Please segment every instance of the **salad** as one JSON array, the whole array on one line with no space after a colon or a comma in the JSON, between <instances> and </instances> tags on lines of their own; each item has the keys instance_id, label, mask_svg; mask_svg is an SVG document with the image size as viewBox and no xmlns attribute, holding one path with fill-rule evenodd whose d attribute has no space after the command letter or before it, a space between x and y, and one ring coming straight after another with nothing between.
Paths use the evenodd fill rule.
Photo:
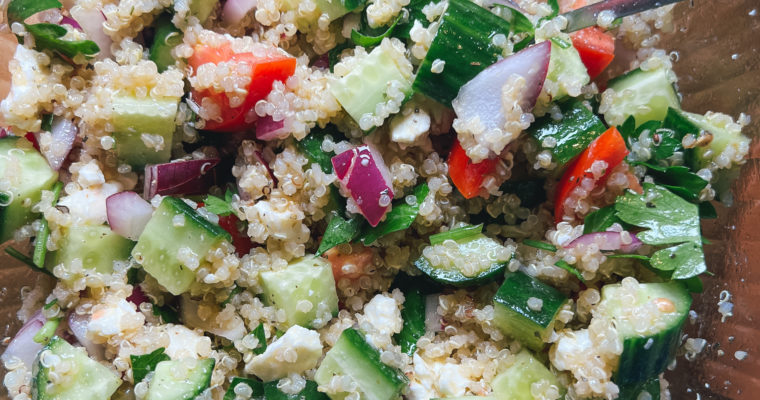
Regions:
<instances>
[{"instance_id":1,"label":"salad","mask_svg":"<svg viewBox=\"0 0 760 400\"><path fill-rule=\"evenodd\" d=\"M10 63L11 90L0 106L0 240L6 252L38 273L36 286L22 290L21 328L3 351L4 385L12 400L358 399L669 399L665 370L700 347L680 334L703 274L708 274L700 220L716 217L714 201L731 202L730 186L749 153L750 139L741 133L749 117L684 111L673 66L678 56L658 48L661 32L672 30L672 5L647 10L646 2L598 2L583 0L11 0L6 3L6 27L19 41Z\"/></svg>"}]
</instances>

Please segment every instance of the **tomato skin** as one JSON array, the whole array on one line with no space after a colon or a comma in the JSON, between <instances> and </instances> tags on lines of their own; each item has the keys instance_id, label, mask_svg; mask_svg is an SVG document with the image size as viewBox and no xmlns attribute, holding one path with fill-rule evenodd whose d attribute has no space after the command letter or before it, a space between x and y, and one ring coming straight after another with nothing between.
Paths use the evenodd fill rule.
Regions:
<instances>
[{"instance_id":1,"label":"tomato skin","mask_svg":"<svg viewBox=\"0 0 760 400\"><path fill-rule=\"evenodd\" d=\"M607 168L604 174L595 183L595 185L603 184L611 171L623 161L628 152L624 139L615 127L611 127L601 135L594 140L588 147L572 161L568 165L564 173L557 186L555 197L555 223L562 222L564 215L564 203L572 191L576 188L583 178L588 177L593 178L590 168L595 161L600 160L607 162Z\"/></svg>"},{"instance_id":2,"label":"tomato skin","mask_svg":"<svg viewBox=\"0 0 760 400\"><path fill-rule=\"evenodd\" d=\"M236 254L240 257L248 254L252 248L256 247L249 237L238 229L238 224L239 220L235 215L219 216L219 226L226 231L232 236L232 243L236 250Z\"/></svg>"},{"instance_id":3,"label":"tomato skin","mask_svg":"<svg viewBox=\"0 0 760 400\"><path fill-rule=\"evenodd\" d=\"M200 106L204 98L213 99L216 104L220 105L221 120L207 120L205 125L204 130L224 132L245 130L254 126L255 118L246 122L246 116L259 100L264 99L271 91L274 81L284 81L295 73L296 58L284 56L270 57L258 57L251 53L235 53L229 44L216 47L200 45L195 47L193 55L188 59L188 64L195 71L203 64L212 63L217 64L228 61L245 62L251 65L251 82L246 89L248 94L240 107L233 108L229 106L229 100L224 92L216 92L210 89L192 91L192 98Z\"/></svg>"},{"instance_id":4,"label":"tomato skin","mask_svg":"<svg viewBox=\"0 0 760 400\"><path fill-rule=\"evenodd\" d=\"M470 199L478 195L480 188L485 176L491 173L495 170L498 163L498 158L484 160L478 163L473 163L467 155L458 140L455 139L453 146L449 154L448 162L449 170L449 175L453 183L460 192L466 199Z\"/></svg>"},{"instance_id":5,"label":"tomato skin","mask_svg":"<svg viewBox=\"0 0 760 400\"><path fill-rule=\"evenodd\" d=\"M614 60L615 42L615 38L606 33L599 27L592 26L573 33L571 35L573 45L579 53L581 59L586 68L591 79L595 78Z\"/></svg>"}]
</instances>

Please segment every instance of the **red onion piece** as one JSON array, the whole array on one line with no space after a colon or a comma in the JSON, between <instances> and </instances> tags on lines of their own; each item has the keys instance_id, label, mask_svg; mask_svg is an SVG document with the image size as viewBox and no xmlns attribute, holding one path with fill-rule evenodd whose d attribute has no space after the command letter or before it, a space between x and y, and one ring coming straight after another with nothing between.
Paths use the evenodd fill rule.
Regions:
<instances>
[{"instance_id":1,"label":"red onion piece","mask_svg":"<svg viewBox=\"0 0 760 400\"><path fill-rule=\"evenodd\" d=\"M332 158L333 167L340 180L341 187L351 196L356 203L360 212L374 228L384 216L388 212L393 195L391 175L381 156L371 145L365 144L337 155ZM350 156L350 160L346 159Z\"/></svg>"},{"instance_id":2,"label":"red onion piece","mask_svg":"<svg viewBox=\"0 0 760 400\"><path fill-rule=\"evenodd\" d=\"M143 292L139 285L140 284L135 284L132 291L131 295L126 298L127 301L132 303L136 305L139 309L140 304L145 303L150 301L149 297Z\"/></svg>"},{"instance_id":3,"label":"red onion piece","mask_svg":"<svg viewBox=\"0 0 760 400\"><path fill-rule=\"evenodd\" d=\"M110 196L106 199L106 210L108 223L112 231L131 240L136 241L139 237L150 219L154 211L152 206L135 192L127 191L117 193Z\"/></svg>"},{"instance_id":4,"label":"red onion piece","mask_svg":"<svg viewBox=\"0 0 760 400\"><path fill-rule=\"evenodd\" d=\"M506 121L502 105L502 88L514 74L522 76L526 82L520 103L523 113L531 111L540 93L548 71L551 51L551 41L545 41L520 51L488 67L460 88L458 95L452 102L453 108L459 118L467 120L478 117L486 130L503 129Z\"/></svg>"},{"instance_id":5,"label":"red onion piece","mask_svg":"<svg viewBox=\"0 0 760 400\"><path fill-rule=\"evenodd\" d=\"M82 31L82 28L80 24L74 19L70 17L64 15L59 23L59 25L69 25L73 27L75 29Z\"/></svg>"},{"instance_id":6,"label":"red onion piece","mask_svg":"<svg viewBox=\"0 0 760 400\"><path fill-rule=\"evenodd\" d=\"M9 136L8 130L5 128L0 128L0 138L4 138L8 136Z\"/></svg>"},{"instance_id":7,"label":"red onion piece","mask_svg":"<svg viewBox=\"0 0 760 400\"><path fill-rule=\"evenodd\" d=\"M26 366L29 371L32 368L36 357L38 353L43 347L43 345L35 342L33 338L46 322L46 318L42 314L40 310L24 324L11 341L5 351L0 358L3 362L7 362L13 357L20 359Z\"/></svg>"},{"instance_id":8,"label":"red onion piece","mask_svg":"<svg viewBox=\"0 0 760 400\"><path fill-rule=\"evenodd\" d=\"M185 160L162 164L151 165L145 166L145 175L144 198L150 200L154 195L197 194L207 193L209 188L215 184L216 180L216 174L214 168L221 160L213 157L209 159L191 160Z\"/></svg>"},{"instance_id":9,"label":"red onion piece","mask_svg":"<svg viewBox=\"0 0 760 400\"><path fill-rule=\"evenodd\" d=\"M99 59L111 58L111 49L112 39L104 32L103 25L106 20L105 15L98 9L87 9L78 5L70 8L70 13L74 20L79 23L81 30L85 32L89 37L93 41L97 44L100 50L96 57Z\"/></svg>"},{"instance_id":10,"label":"red onion piece","mask_svg":"<svg viewBox=\"0 0 760 400\"><path fill-rule=\"evenodd\" d=\"M237 24L245 17L248 12L257 6L257 0L227 0L224 4L222 11L222 18L225 23L231 25Z\"/></svg>"},{"instance_id":11,"label":"red onion piece","mask_svg":"<svg viewBox=\"0 0 760 400\"><path fill-rule=\"evenodd\" d=\"M587 246L591 244L597 244L602 251L612 251L619 250L625 253L632 253L639 249L643 243L637 238L635 234L629 234L631 238L631 244L624 244L621 239L621 232L604 231L586 234L577 238L564 247L567 248L573 248L579 245Z\"/></svg>"},{"instance_id":12,"label":"red onion piece","mask_svg":"<svg viewBox=\"0 0 760 400\"><path fill-rule=\"evenodd\" d=\"M52 142L51 145L46 147L42 153L47 160L51 168L56 171L60 170L63 164L74 145L78 132L78 128L71 120L60 117L54 117L51 127Z\"/></svg>"},{"instance_id":13,"label":"red onion piece","mask_svg":"<svg viewBox=\"0 0 760 400\"><path fill-rule=\"evenodd\" d=\"M329 54L325 53L317 57L312 63L312 67L317 68L324 69L328 69L330 64L329 58Z\"/></svg>"},{"instance_id":14,"label":"red onion piece","mask_svg":"<svg viewBox=\"0 0 760 400\"><path fill-rule=\"evenodd\" d=\"M255 126L256 136L257 139L267 141L286 138L290 134L291 130L289 125L286 120L276 121L273 120L272 116L266 116L258 119Z\"/></svg>"},{"instance_id":15,"label":"red onion piece","mask_svg":"<svg viewBox=\"0 0 760 400\"><path fill-rule=\"evenodd\" d=\"M103 346L95 343L86 336L87 330L90 319L90 315L81 315L71 310L68 315L68 322L69 328L75 338L86 350L89 356L97 360L103 360L104 358L105 350Z\"/></svg>"}]
</instances>

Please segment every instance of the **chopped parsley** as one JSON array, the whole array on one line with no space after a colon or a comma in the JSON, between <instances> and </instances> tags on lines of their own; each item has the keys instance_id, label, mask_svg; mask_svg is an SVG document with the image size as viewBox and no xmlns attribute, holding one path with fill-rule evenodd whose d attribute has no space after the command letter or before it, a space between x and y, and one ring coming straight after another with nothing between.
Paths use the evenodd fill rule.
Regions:
<instances>
[{"instance_id":1,"label":"chopped parsley","mask_svg":"<svg viewBox=\"0 0 760 400\"><path fill-rule=\"evenodd\" d=\"M158 363L170 360L169 356L165 354L165 349L161 347L148 354L140 355L131 355L130 358L132 366L134 383L136 384L143 380L150 372L154 371Z\"/></svg>"},{"instance_id":2,"label":"chopped parsley","mask_svg":"<svg viewBox=\"0 0 760 400\"><path fill-rule=\"evenodd\" d=\"M226 216L234 213L235 211L231 203L234 195L234 193L228 189L226 190L224 199L211 195L207 196L204 201L204 208L210 212L217 215L222 216Z\"/></svg>"}]
</instances>

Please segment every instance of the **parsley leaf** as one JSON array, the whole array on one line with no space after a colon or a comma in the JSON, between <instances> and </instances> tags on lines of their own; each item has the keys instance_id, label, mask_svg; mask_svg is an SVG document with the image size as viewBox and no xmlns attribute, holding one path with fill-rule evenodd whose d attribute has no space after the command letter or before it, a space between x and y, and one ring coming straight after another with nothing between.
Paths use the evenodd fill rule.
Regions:
<instances>
[{"instance_id":1,"label":"parsley leaf","mask_svg":"<svg viewBox=\"0 0 760 400\"><path fill-rule=\"evenodd\" d=\"M148 354L142 355L132 355L130 356L133 372L134 383L136 384L143 380L148 373L155 370L158 363L170 360L170 357L164 353L165 349L161 347Z\"/></svg>"},{"instance_id":2,"label":"parsley leaf","mask_svg":"<svg viewBox=\"0 0 760 400\"><path fill-rule=\"evenodd\" d=\"M655 182L687 200L693 202L698 200L700 192L707 186L708 182L693 172L687 167L683 166L671 166L665 167L654 165L647 163L632 163L632 164L646 166L649 170L649 174L654 178Z\"/></svg>"},{"instance_id":3,"label":"parsley leaf","mask_svg":"<svg viewBox=\"0 0 760 400\"><path fill-rule=\"evenodd\" d=\"M62 4L57 0L12 0L8 5L7 12L8 22L22 22L31 16L39 12L55 8L61 8Z\"/></svg>"},{"instance_id":4,"label":"parsley leaf","mask_svg":"<svg viewBox=\"0 0 760 400\"><path fill-rule=\"evenodd\" d=\"M584 228L583 233L585 234L604 231L615 223L620 223L622 222L616 215L614 204L589 213L584 220Z\"/></svg>"},{"instance_id":5,"label":"parsley leaf","mask_svg":"<svg viewBox=\"0 0 760 400\"><path fill-rule=\"evenodd\" d=\"M699 213L698 206L687 201L661 186L644 183L644 194L629 192L617 199L615 206L617 217L625 222L639 227L648 229L637 234L638 238L648 245L677 245L656 251L649 260L653 268L665 271L673 271L671 279L687 279L706 271L706 267L702 250Z\"/></svg>"},{"instance_id":6,"label":"parsley leaf","mask_svg":"<svg viewBox=\"0 0 760 400\"><path fill-rule=\"evenodd\" d=\"M257 347L253 349L253 353L258 355L262 354L266 351L267 347L266 337L265 335L264 328L263 324L259 324L252 332L258 341Z\"/></svg>"},{"instance_id":7,"label":"parsley leaf","mask_svg":"<svg viewBox=\"0 0 760 400\"><path fill-rule=\"evenodd\" d=\"M152 308L152 312L154 316L158 316L164 323L179 323L179 317L177 309L172 306L168 305L160 306L153 304Z\"/></svg>"},{"instance_id":8,"label":"parsley leaf","mask_svg":"<svg viewBox=\"0 0 760 400\"><path fill-rule=\"evenodd\" d=\"M61 54L69 58L74 58L77 54L82 54L87 57L91 57L97 54L100 50L95 42L88 40L64 40L61 38L67 34L67 29L59 25L44 23L40 24L26 25L26 30L35 37L35 45L38 50L50 50Z\"/></svg>"},{"instance_id":9,"label":"parsley leaf","mask_svg":"<svg viewBox=\"0 0 760 400\"><path fill-rule=\"evenodd\" d=\"M223 308L237 295L243 292L244 288L240 286L235 286L230 292L230 293L226 299L221 303L220 302L220 307Z\"/></svg>"},{"instance_id":10,"label":"parsley leaf","mask_svg":"<svg viewBox=\"0 0 760 400\"><path fill-rule=\"evenodd\" d=\"M582 282L584 283L586 282L579 270L563 260L560 260L555 263L555 267L556 266L563 269L567 271L573 275Z\"/></svg>"},{"instance_id":11,"label":"parsley leaf","mask_svg":"<svg viewBox=\"0 0 760 400\"><path fill-rule=\"evenodd\" d=\"M383 32L379 34L375 35L374 33L364 34L360 32L355 29L352 30L351 35L351 39L356 45L361 46L366 48L378 45L384 38L390 36L403 16L403 13L399 13L397 17L389 27Z\"/></svg>"},{"instance_id":12,"label":"parsley leaf","mask_svg":"<svg viewBox=\"0 0 760 400\"><path fill-rule=\"evenodd\" d=\"M359 235L363 221L362 217L358 215L354 215L348 219L342 218L338 213L334 211L323 236L316 254L318 256L330 249L340 244L349 243Z\"/></svg>"},{"instance_id":13,"label":"parsley leaf","mask_svg":"<svg viewBox=\"0 0 760 400\"><path fill-rule=\"evenodd\" d=\"M414 194L416 201L414 205L409 205L404 198L398 199L393 205L391 209L386 215L385 219L375 227L368 227L362 232L361 241L365 244L371 244L379 238L390 233L407 229L410 227L418 215L420 206L428 194L430 190L425 182L414 188Z\"/></svg>"},{"instance_id":14,"label":"parsley leaf","mask_svg":"<svg viewBox=\"0 0 760 400\"><path fill-rule=\"evenodd\" d=\"M236 386L240 384L244 384L250 387L252 391L251 397L255 399L259 398L263 398L264 394L264 390L263 383L259 381L253 379L240 377L234 377L231 382L230 385L224 395L223 400L235 400L237 396L234 390Z\"/></svg>"},{"instance_id":15,"label":"parsley leaf","mask_svg":"<svg viewBox=\"0 0 760 400\"><path fill-rule=\"evenodd\" d=\"M527 246L533 247L535 248L553 252L555 252L558 250L557 247L549 243L544 242L530 239L524 239L522 243Z\"/></svg>"},{"instance_id":16,"label":"parsley leaf","mask_svg":"<svg viewBox=\"0 0 760 400\"><path fill-rule=\"evenodd\" d=\"M58 303L58 299L56 298L54 299L48 303L45 304L43 308L46 310L50 309L51 308Z\"/></svg>"},{"instance_id":17,"label":"parsley leaf","mask_svg":"<svg viewBox=\"0 0 760 400\"><path fill-rule=\"evenodd\" d=\"M217 215L222 216L226 216L234 213L234 209L231 203L233 196L233 194L228 188L225 194L225 199L220 198L212 195L208 195L204 200L204 208L210 212Z\"/></svg>"}]
</instances>

